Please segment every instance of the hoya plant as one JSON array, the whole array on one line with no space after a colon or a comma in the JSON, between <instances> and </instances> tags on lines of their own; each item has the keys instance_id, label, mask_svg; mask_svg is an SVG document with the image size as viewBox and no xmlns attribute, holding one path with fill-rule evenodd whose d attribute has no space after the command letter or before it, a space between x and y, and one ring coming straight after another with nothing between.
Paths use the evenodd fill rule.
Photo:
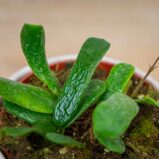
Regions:
<instances>
[{"instance_id":1,"label":"hoya plant","mask_svg":"<svg viewBox=\"0 0 159 159\"><path fill-rule=\"evenodd\" d=\"M55 74L50 68L47 61L45 53L45 36L43 27L40 25L24 24L24 25L21 31L21 47L28 63L33 72L47 87L47 89L42 88L28 84L21 83L0 77L0 95L3 99L3 106L5 110L20 119L26 122L30 126L14 127L4 127L0 128L0 138L7 136L14 137L24 136L33 132L39 134L45 139L57 144L63 145L74 146L84 148L85 145L69 136L65 136L65 129L75 122L89 107L95 105L92 115L93 133L98 142L109 150L121 154L126 150L123 140L124 134L131 124L132 120L135 118L139 111L138 103L150 104L156 107L159 107L159 103L149 96L142 96L142 98L137 98L136 93L133 94L133 99L125 94L127 87L135 71L134 66L126 63L121 63L114 65L105 81L91 78L99 63L111 45L106 40L93 37L86 40L80 50L78 56L64 85L62 86Z\"/></svg>"}]
</instances>

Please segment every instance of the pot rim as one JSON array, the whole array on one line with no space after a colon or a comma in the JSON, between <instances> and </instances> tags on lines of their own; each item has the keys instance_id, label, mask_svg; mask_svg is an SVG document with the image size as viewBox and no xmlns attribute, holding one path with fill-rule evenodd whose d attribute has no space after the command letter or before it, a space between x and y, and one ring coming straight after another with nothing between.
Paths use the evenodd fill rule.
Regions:
<instances>
[{"instance_id":1,"label":"pot rim","mask_svg":"<svg viewBox=\"0 0 159 159\"><path fill-rule=\"evenodd\" d=\"M70 60L75 60L77 56L77 54L70 54L66 55L61 55L57 56L59 55L49 58L48 59L48 63L51 64L56 64L54 63ZM28 67L30 66L26 66L24 67L9 77L9 79L17 81L23 77L27 74L32 72L30 68ZM150 76L148 77L147 77L146 81L152 85L158 92L159 90L159 82L155 80L155 79ZM104 57L102 60L102 62L111 63L109 64L114 64L121 63L122 61L112 58L108 57ZM141 70L136 67L135 68L135 74L141 78L143 78L146 73L145 72Z\"/></svg>"},{"instance_id":2,"label":"pot rim","mask_svg":"<svg viewBox=\"0 0 159 159\"><path fill-rule=\"evenodd\" d=\"M5 159L4 155L1 153L1 150L0 153L0 159Z\"/></svg>"}]
</instances>

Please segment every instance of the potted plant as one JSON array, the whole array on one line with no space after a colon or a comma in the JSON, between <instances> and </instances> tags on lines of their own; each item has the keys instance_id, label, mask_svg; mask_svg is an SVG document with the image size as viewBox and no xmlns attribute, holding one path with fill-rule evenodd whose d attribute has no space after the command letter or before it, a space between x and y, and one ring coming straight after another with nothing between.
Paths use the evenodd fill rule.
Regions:
<instances>
[{"instance_id":1,"label":"potted plant","mask_svg":"<svg viewBox=\"0 0 159 159\"><path fill-rule=\"evenodd\" d=\"M21 77L16 78L17 82L16 81L0 78L0 95L3 99L1 110L0 147L5 154L7 158L26 158L75 159L93 159L103 158L114 159L154 158L159 158L158 142L159 130L159 125L158 121L159 115L159 104L157 101L159 98L159 88L158 83L150 79L149 82L145 80L150 73L154 69L159 57L150 68L145 77L141 78L139 71L135 74L135 67L129 64L123 63L116 64L106 61L100 62L103 57L110 46L108 42L102 39L94 38L90 38L85 41L79 52L77 59L66 58L54 63L49 67L45 54L45 41L44 30L42 26L38 25L25 24L22 29L21 34L21 45L26 59L34 74L30 74L28 68L20 72ZM27 75L23 76L24 71ZM15 79L14 75L11 79Z\"/></svg>"}]
</instances>

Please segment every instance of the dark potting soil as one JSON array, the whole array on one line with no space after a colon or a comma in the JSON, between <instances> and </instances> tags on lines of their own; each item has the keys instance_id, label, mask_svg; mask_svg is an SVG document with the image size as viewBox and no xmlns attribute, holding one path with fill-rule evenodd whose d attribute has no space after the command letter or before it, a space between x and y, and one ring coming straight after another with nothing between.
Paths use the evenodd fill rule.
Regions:
<instances>
[{"instance_id":1,"label":"dark potting soil","mask_svg":"<svg viewBox=\"0 0 159 159\"><path fill-rule=\"evenodd\" d=\"M26 137L21 137L16 139L8 137L6 137L0 140L0 148L6 155L10 159L67 159L159 159L159 109L152 106L140 105L140 111L125 134L123 135L123 139L126 145L126 152L121 155L111 152L110 152L101 145L99 143L94 137L92 129L92 112L95 106L95 105L88 109L85 113L68 128L66 129L65 134L71 136L75 139L85 144L86 148L83 149L56 145L45 140L38 135L33 133ZM16 126L27 125L26 123L18 119L7 112L0 106L0 127L8 125L9 126ZM145 84L140 91L138 95L147 94L153 97L157 100L159 100L159 93L155 91L152 87ZM66 68L62 70L57 72L55 71L57 76L61 83L63 85L70 71L72 64L68 63ZM94 74L93 78L97 78L103 80L107 77L108 73L104 69L98 68ZM45 85L34 76L32 76L27 82L30 84L48 89ZM133 77L127 90L127 93L129 96L138 83L139 79L134 77Z\"/></svg>"}]
</instances>

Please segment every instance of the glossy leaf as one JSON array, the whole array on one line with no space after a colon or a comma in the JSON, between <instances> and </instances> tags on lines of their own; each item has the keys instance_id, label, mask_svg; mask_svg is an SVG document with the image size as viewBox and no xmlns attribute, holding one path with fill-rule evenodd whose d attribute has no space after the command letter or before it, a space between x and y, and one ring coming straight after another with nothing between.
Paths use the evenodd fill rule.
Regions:
<instances>
[{"instance_id":1,"label":"glossy leaf","mask_svg":"<svg viewBox=\"0 0 159 159\"><path fill-rule=\"evenodd\" d=\"M56 77L52 71L51 71L47 62L46 56L45 53L45 35L43 27L41 25L37 25L25 24L24 25L21 32L21 46L23 50L25 56L29 65L37 77L46 84L49 88L54 94L58 95L59 87L59 83Z\"/></svg>"},{"instance_id":2,"label":"glossy leaf","mask_svg":"<svg viewBox=\"0 0 159 159\"><path fill-rule=\"evenodd\" d=\"M59 133L63 133L64 131L64 129L60 129L55 126L52 121L40 121L42 120L38 121L32 124L32 125L35 129L37 133L43 136L45 136L45 134L50 132Z\"/></svg>"},{"instance_id":3,"label":"glossy leaf","mask_svg":"<svg viewBox=\"0 0 159 159\"><path fill-rule=\"evenodd\" d=\"M27 122L28 123L32 124L38 121L52 121L52 116L48 114L42 113L34 112L22 107L8 101L4 100L3 101L3 107L10 113L18 118L23 120Z\"/></svg>"},{"instance_id":4,"label":"glossy leaf","mask_svg":"<svg viewBox=\"0 0 159 159\"><path fill-rule=\"evenodd\" d=\"M132 65L124 63L118 63L120 64L116 64L111 70L111 72L110 72L108 77L105 82L106 90L101 99L106 99L112 95L113 93L118 92L124 92L124 91L126 88L128 84L130 79L134 73L134 67Z\"/></svg>"},{"instance_id":5,"label":"glossy leaf","mask_svg":"<svg viewBox=\"0 0 159 159\"><path fill-rule=\"evenodd\" d=\"M17 82L2 78L0 78L0 96L1 96L5 99L20 106L24 107L29 110L36 111L34 112L48 113L52 113L53 106L54 106L56 101L56 97L49 93L49 92L37 87L26 84L18 83Z\"/></svg>"},{"instance_id":6,"label":"glossy leaf","mask_svg":"<svg viewBox=\"0 0 159 159\"><path fill-rule=\"evenodd\" d=\"M37 121L33 123L32 122L32 127L13 127L15 128L10 127L6 127L0 128L0 137L9 136L13 137L17 137L27 135L33 132L38 134L44 137L46 136L44 135L50 132L61 132L64 130L61 130L55 127L54 126L52 122L48 121L38 120L40 121Z\"/></svg>"},{"instance_id":7,"label":"glossy leaf","mask_svg":"<svg viewBox=\"0 0 159 159\"><path fill-rule=\"evenodd\" d=\"M111 151L121 154L125 152L126 148L124 143L121 138L122 137L112 138L107 138L103 137L102 139L101 135L98 139L100 143L106 147L109 151Z\"/></svg>"},{"instance_id":8,"label":"glossy leaf","mask_svg":"<svg viewBox=\"0 0 159 159\"><path fill-rule=\"evenodd\" d=\"M127 96L117 92L118 93L115 93L106 100L97 105L93 113L93 130L96 138L100 141L102 140L101 144L105 143L105 145L109 144L110 141L111 145L108 145L107 148L108 148L112 145L119 142L113 141L113 140L120 137L127 129L130 126L131 122L137 114L139 110L139 108L135 101L130 98ZM119 147L118 152L119 153L120 153L119 150L120 150L121 144L119 145L113 145ZM113 149L115 150L117 148L113 147L112 146L112 151ZM108 140L109 138L109 142L105 142L107 138Z\"/></svg>"},{"instance_id":9,"label":"glossy leaf","mask_svg":"<svg viewBox=\"0 0 159 159\"><path fill-rule=\"evenodd\" d=\"M72 123L83 113L91 106L96 103L100 96L104 93L105 89L105 86L103 81L97 80L91 80L88 86L85 91L84 90L83 96L80 102L80 106L81 105L79 110L76 116L73 118L72 119L67 126L71 125L71 123Z\"/></svg>"},{"instance_id":10,"label":"glossy leaf","mask_svg":"<svg viewBox=\"0 0 159 159\"><path fill-rule=\"evenodd\" d=\"M141 98L139 98L135 100L136 102L140 104L144 104L154 106L159 107L159 102L155 101L154 99L148 96L144 96Z\"/></svg>"},{"instance_id":11,"label":"glossy leaf","mask_svg":"<svg viewBox=\"0 0 159 159\"><path fill-rule=\"evenodd\" d=\"M82 148L83 147L85 146L81 143L82 142L77 141L72 138L68 136L66 136L56 133L47 133L46 136L47 139L52 142L60 145L74 146Z\"/></svg>"},{"instance_id":12,"label":"glossy leaf","mask_svg":"<svg viewBox=\"0 0 159 159\"><path fill-rule=\"evenodd\" d=\"M80 105L80 101L84 92L84 91L87 87L94 72L98 64L108 49L110 45L109 43L102 39L93 38L89 38L83 45L82 47L75 63L65 84L54 110L53 115L53 119L55 124L59 126L66 126L77 113L79 109Z\"/></svg>"},{"instance_id":13,"label":"glossy leaf","mask_svg":"<svg viewBox=\"0 0 159 159\"><path fill-rule=\"evenodd\" d=\"M2 127L4 128L0 128L0 138L7 136L14 137L26 136L26 135L30 134L30 133L35 131L35 129L31 127L20 127L16 128L6 127Z\"/></svg>"},{"instance_id":14,"label":"glossy leaf","mask_svg":"<svg viewBox=\"0 0 159 159\"><path fill-rule=\"evenodd\" d=\"M14 137L19 137L28 135L33 132L38 134L44 137L45 137L45 133L46 134L49 132L55 132L55 129L52 129L52 125L50 125L42 123L38 122L40 123L36 123L31 127L6 127L0 128L0 138L7 136Z\"/></svg>"}]
</instances>

